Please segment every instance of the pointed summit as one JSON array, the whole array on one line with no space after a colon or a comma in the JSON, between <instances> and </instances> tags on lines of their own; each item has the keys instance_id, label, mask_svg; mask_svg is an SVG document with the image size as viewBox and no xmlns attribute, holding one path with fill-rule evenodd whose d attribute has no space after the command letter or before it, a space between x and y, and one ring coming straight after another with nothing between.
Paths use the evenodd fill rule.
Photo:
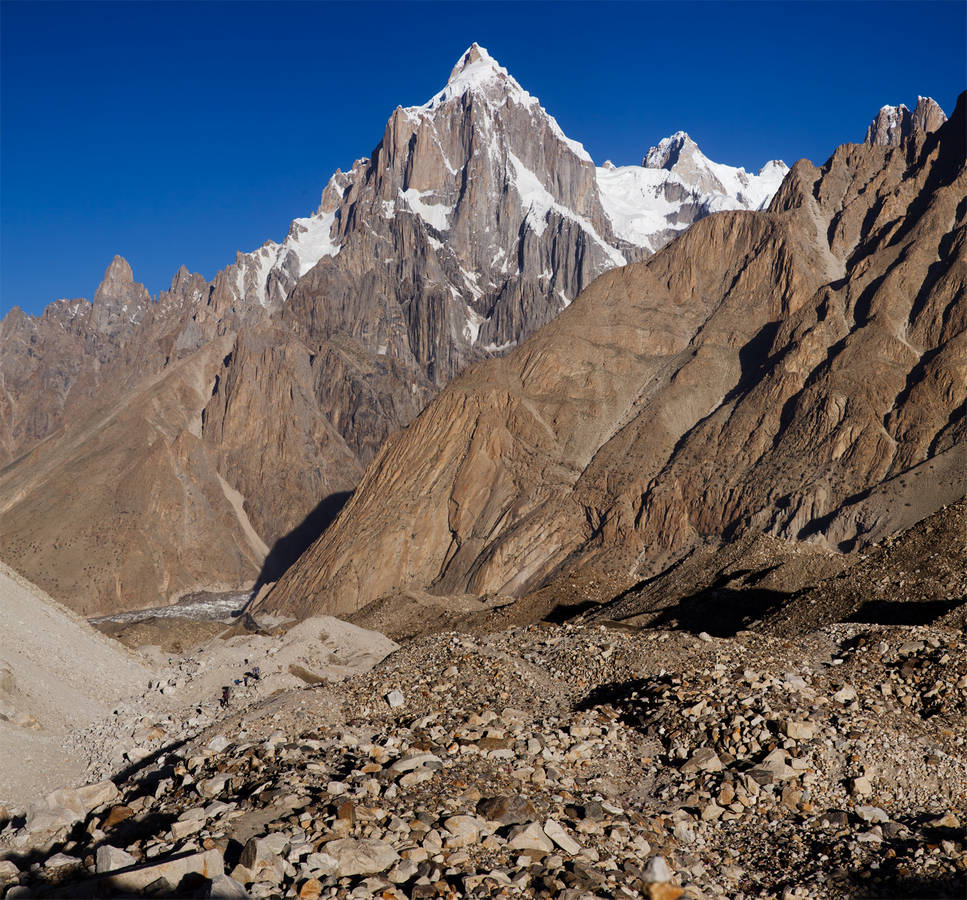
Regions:
<instances>
[{"instance_id":1,"label":"pointed summit","mask_svg":"<svg viewBox=\"0 0 967 900\"><path fill-rule=\"evenodd\" d=\"M642 161L643 168L664 169L676 174L687 184L697 187L704 192L724 194L728 193L728 189L717 176L710 161L685 131L679 131L660 141L657 146L651 147Z\"/></svg>"},{"instance_id":2,"label":"pointed summit","mask_svg":"<svg viewBox=\"0 0 967 900\"><path fill-rule=\"evenodd\" d=\"M150 296L144 285L134 281L132 269L126 259L116 254L105 271L105 275L93 298L95 325L98 331L106 333L115 331L121 322L136 324L141 318L150 300Z\"/></svg>"},{"instance_id":3,"label":"pointed summit","mask_svg":"<svg viewBox=\"0 0 967 900\"><path fill-rule=\"evenodd\" d=\"M660 141L658 145L651 147L642 161L642 166L648 168L673 170L681 158L688 160L694 158L696 154L701 155L699 148L686 132L679 131Z\"/></svg>"},{"instance_id":4,"label":"pointed summit","mask_svg":"<svg viewBox=\"0 0 967 900\"><path fill-rule=\"evenodd\" d=\"M448 83L452 82L463 74L471 67L475 67L479 70L488 69L506 74L506 70L501 67L485 48L481 47L474 41L461 57L451 71Z\"/></svg>"},{"instance_id":5,"label":"pointed summit","mask_svg":"<svg viewBox=\"0 0 967 900\"><path fill-rule=\"evenodd\" d=\"M454 98L462 96L469 91L493 91L500 94L516 94L523 101L536 102L505 69L485 49L474 42L463 54L452 69L446 86L419 109L430 110Z\"/></svg>"},{"instance_id":6,"label":"pointed summit","mask_svg":"<svg viewBox=\"0 0 967 900\"><path fill-rule=\"evenodd\" d=\"M930 133L936 130L947 121L947 117L937 102L929 97L918 96L917 103L912 115L914 129L918 128L926 133Z\"/></svg>"},{"instance_id":7,"label":"pointed summit","mask_svg":"<svg viewBox=\"0 0 967 900\"><path fill-rule=\"evenodd\" d=\"M177 290L191 279L192 274L185 264L182 264L174 274L172 279L170 291Z\"/></svg>"},{"instance_id":8,"label":"pointed summit","mask_svg":"<svg viewBox=\"0 0 967 900\"><path fill-rule=\"evenodd\" d=\"M133 283L133 273L129 263L125 258L119 255L115 255L106 269L102 285L113 284L121 285Z\"/></svg>"}]
</instances>

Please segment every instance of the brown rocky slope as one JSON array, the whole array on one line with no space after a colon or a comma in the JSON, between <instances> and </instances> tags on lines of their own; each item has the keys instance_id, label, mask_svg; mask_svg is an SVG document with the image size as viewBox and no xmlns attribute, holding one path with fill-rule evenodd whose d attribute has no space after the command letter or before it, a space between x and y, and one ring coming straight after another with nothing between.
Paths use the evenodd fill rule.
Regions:
<instances>
[{"instance_id":1,"label":"brown rocky slope","mask_svg":"<svg viewBox=\"0 0 967 900\"><path fill-rule=\"evenodd\" d=\"M119 256L111 263L93 301L59 301L37 318L15 309L0 324L0 465L5 465L0 506L7 518L0 534L0 554L62 600L79 608L106 610L123 596L129 606L149 606L210 583L249 585L263 563L239 560L235 520L210 509L209 496L223 478L257 537L271 549L265 574L270 577L307 545L356 483L387 435L408 424L452 376L473 361L505 352L556 315L582 288L607 269L637 258L706 211L708 202L746 202L690 182L681 165L655 160L663 209L678 204L676 215L643 245L620 236L604 206L604 192L591 158L486 51L474 44L462 55L443 90L421 106L396 109L373 153L330 179L314 215L294 220L286 238L239 257L209 281L182 268L155 302ZM90 431L113 408L154 402L142 392L162 383L157 377L227 339L209 379L199 428L182 439L205 464L183 468L185 522L205 523L205 573L187 562L166 518L146 493L133 505L127 480L113 480L103 451L76 456L73 434ZM95 536L122 532L111 510L123 507L150 538L152 562L120 592L114 582L120 549ZM170 474L151 446L158 427L171 437L186 430L178 413L146 429L137 424L122 440L147 484ZM71 458L70 482L97 484L104 495L82 505L59 499L65 472L50 480L52 460ZM67 535L84 544L90 583L76 582L74 560L57 553ZM162 418L173 409L164 398L156 399Z\"/></svg>"},{"instance_id":2,"label":"brown rocky slope","mask_svg":"<svg viewBox=\"0 0 967 900\"><path fill-rule=\"evenodd\" d=\"M247 519L239 497L221 477L201 433L203 409L222 361L232 344L228 335L141 384L118 404L110 403L41 443L14 464L0 471L0 545L5 555L55 597L69 598L71 608L88 615L159 603L201 585L212 588L250 583L258 574L267 551Z\"/></svg>"},{"instance_id":3,"label":"brown rocky slope","mask_svg":"<svg viewBox=\"0 0 967 900\"><path fill-rule=\"evenodd\" d=\"M819 169L802 160L792 169L767 213L725 213L703 220L649 261L601 276L566 312L505 359L485 362L462 375L404 433L389 439L339 518L268 596L269 607L306 614L309 610L351 611L392 590L429 588L439 593L520 592L580 563L647 576L705 542L752 532L820 541L836 512L893 476L926 471L923 461L963 448L967 349L965 112L963 95L951 120L933 135L915 131L897 147L844 145ZM836 532L836 541L862 547L864 523L855 519L856 533ZM917 513L930 514L940 499L934 496ZM963 493L963 482L953 479L951 491Z\"/></svg>"}]
</instances>

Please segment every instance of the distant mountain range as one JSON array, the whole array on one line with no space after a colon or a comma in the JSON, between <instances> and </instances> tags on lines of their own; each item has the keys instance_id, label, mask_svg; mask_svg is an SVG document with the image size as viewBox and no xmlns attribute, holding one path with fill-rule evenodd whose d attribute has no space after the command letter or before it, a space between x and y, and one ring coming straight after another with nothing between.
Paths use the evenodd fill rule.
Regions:
<instances>
[{"instance_id":1,"label":"distant mountain range","mask_svg":"<svg viewBox=\"0 0 967 900\"><path fill-rule=\"evenodd\" d=\"M709 161L681 131L648 150L640 167L595 166L586 152L485 50L473 44L456 64L445 87L422 106L395 110L374 153L331 177L315 214L294 220L285 239L242 254L210 282L181 268L159 298L152 298L120 257L113 259L93 300L59 300L35 318L15 309L0 322L0 465L0 557L64 602L88 613L155 605L194 589L237 586L277 576L329 522L390 435L409 424L443 387L470 365L507 353L552 320L604 272L646 259L710 212L767 208L788 171L782 162L769 162L756 174ZM938 126L944 114L922 99L913 115L878 116L869 141L900 149ZM709 247L710 261L729 249L725 243Z\"/></svg>"}]
</instances>

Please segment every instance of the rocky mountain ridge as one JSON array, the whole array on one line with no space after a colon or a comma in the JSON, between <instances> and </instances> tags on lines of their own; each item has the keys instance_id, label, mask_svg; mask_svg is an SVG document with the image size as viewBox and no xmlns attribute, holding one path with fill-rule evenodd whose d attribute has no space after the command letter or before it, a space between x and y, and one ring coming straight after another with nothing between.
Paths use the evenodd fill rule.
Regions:
<instances>
[{"instance_id":1,"label":"rocky mountain ridge","mask_svg":"<svg viewBox=\"0 0 967 900\"><path fill-rule=\"evenodd\" d=\"M211 557L208 584L250 583L268 558L268 578L280 571L306 545L300 530L318 533L390 433L404 427L454 375L476 360L506 352L552 318L601 272L639 258L721 204L757 205L781 172L779 165L746 197L756 177L707 162L690 142L675 160L653 161L664 168L597 170L586 153L486 51L474 44L458 61L445 88L422 106L396 109L374 154L331 178L315 215L294 220L287 237L240 256L210 282L182 268L155 303L119 257L110 264L93 303L58 301L36 319L14 310L0 324L0 461L5 461L0 552L60 598L91 611L156 604L194 586L176 548L164 546L173 521L210 522L214 547L266 547L267 551ZM178 508L148 503L137 513L162 540L138 571L116 583L112 554L97 550L99 533L113 533L118 490L59 511L51 524L39 512L59 503L36 473L59 458L75 482L98 480L97 460L66 435L89 428L145 382L182 363L196 370L209 366L213 342L229 342L202 406L187 394L189 415L159 424L167 442L190 454ZM66 531L86 544L99 587L82 600L51 567L51 534ZM143 438L156 430L128 435L150 483L158 456ZM686 157L721 176L711 190L691 181ZM187 422L201 421L197 432L178 437ZM250 527L257 540L238 540Z\"/></svg>"},{"instance_id":2,"label":"rocky mountain ridge","mask_svg":"<svg viewBox=\"0 0 967 900\"><path fill-rule=\"evenodd\" d=\"M506 358L484 362L455 380L404 433L389 439L337 521L282 579L266 601L269 607L302 615L312 610L347 613L396 590L428 590L441 594L520 594L561 572L587 565L640 576L657 573L702 543L758 532L791 539L819 540L839 509L891 477L933 478L926 461L964 449L967 321L965 115L963 95L951 120L934 133L914 132L898 147L843 145L821 169L799 161L764 213L727 213L702 220L653 258L600 277L569 309ZM853 518L854 533L837 532L837 541L863 547L865 523ZM922 492L920 518L944 499Z\"/></svg>"}]
</instances>

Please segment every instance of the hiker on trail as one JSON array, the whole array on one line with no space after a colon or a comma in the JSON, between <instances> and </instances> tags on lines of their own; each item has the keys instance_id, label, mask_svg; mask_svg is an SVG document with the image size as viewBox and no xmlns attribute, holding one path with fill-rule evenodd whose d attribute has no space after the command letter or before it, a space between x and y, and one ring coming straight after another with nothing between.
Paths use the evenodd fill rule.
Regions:
<instances>
[{"instance_id":1,"label":"hiker on trail","mask_svg":"<svg viewBox=\"0 0 967 900\"><path fill-rule=\"evenodd\" d=\"M230 694L230 687L224 686L222 689L222 695L220 701L220 706L225 709L228 706Z\"/></svg>"},{"instance_id":2,"label":"hiker on trail","mask_svg":"<svg viewBox=\"0 0 967 900\"><path fill-rule=\"evenodd\" d=\"M255 666L252 670L252 675L255 680L260 680L260 666Z\"/></svg>"}]
</instances>

